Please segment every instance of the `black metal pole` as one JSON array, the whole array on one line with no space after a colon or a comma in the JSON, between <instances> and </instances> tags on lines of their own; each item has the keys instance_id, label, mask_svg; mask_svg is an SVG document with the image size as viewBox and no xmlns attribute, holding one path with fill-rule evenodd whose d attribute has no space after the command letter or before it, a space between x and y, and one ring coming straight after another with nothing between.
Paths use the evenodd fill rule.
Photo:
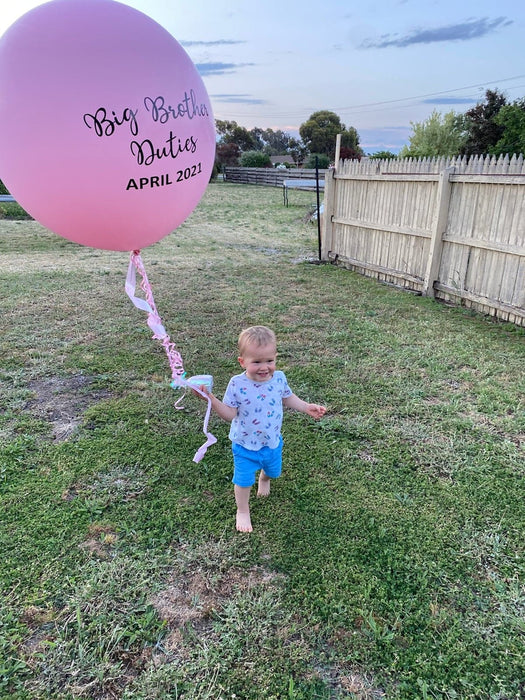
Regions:
<instances>
[{"instance_id":1,"label":"black metal pole","mask_svg":"<svg viewBox=\"0 0 525 700\"><path fill-rule=\"evenodd\" d=\"M318 239L318 257L320 263L321 261L321 238L320 205L319 182L318 156L316 155L315 159L316 181L317 210L317 217Z\"/></svg>"}]
</instances>

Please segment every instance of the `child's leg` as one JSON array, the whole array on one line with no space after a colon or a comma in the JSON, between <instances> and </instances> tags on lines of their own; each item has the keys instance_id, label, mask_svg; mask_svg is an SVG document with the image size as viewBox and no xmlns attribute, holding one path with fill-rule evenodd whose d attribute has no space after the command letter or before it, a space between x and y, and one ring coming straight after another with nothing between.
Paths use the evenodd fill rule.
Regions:
<instances>
[{"instance_id":1,"label":"child's leg","mask_svg":"<svg viewBox=\"0 0 525 700\"><path fill-rule=\"evenodd\" d=\"M235 499L237 506L236 525L236 529L241 532L252 532L253 528L252 527L250 515L249 502L251 487L241 487L236 484L234 486Z\"/></svg>"},{"instance_id":2,"label":"child's leg","mask_svg":"<svg viewBox=\"0 0 525 700\"><path fill-rule=\"evenodd\" d=\"M270 477L266 474L264 470L261 470L258 481L258 486L257 497L267 497L270 493Z\"/></svg>"},{"instance_id":3,"label":"child's leg","mask_svg":"<svg viewBox=\"0 0 525 700\"><path fill-rule=\"evenodd\" d=\"M257 465L254 454L242 446L232 442L233 457L234 459L234 474L233 478L235 498L237 506L236 523L236 529L241 532L252 532L252 527L250 515L249 502L251 487L255 482L255 476Z\"/></svg>"},{"instance_id":4,"label":"child's leg","mask_svg":"<svg viewBox=\"0 0 525 700\"><path fill-rule=\"evenodd\" d=\"M263 447L260 452L261 458L261 464L265 466L261 471L259 476L257 496L262 497L267 497L270 493L270 480L280 476L282 467L282 453L283 441L281 436L279 444L276 448Z\"/></svg>"}]
</instances>

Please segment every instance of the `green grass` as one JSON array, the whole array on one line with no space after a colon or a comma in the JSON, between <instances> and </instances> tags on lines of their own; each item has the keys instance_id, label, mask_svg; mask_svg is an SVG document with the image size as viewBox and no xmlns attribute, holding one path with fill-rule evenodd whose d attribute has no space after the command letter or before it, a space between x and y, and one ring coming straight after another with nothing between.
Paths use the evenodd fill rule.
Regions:
<instances>
[{"instance_id":1,"label":"green grass","mask_svg":"<svg viewBox=\"0 0 525 700\"><path fill-rule=\"evenodd\" d=\"M0 219L4 218L17 220L29 218L27 214L21 206L16 202L4 202L0 204Z\"/></svg>"},{"instance_id":2,"label":"green grass","mask_svg":"<svg viewBox=\"0 0 525 700\"><path fill-rule=\"evenodd\" d=\"M316 265L317 227L306 220L314 202L310 192L295 192L289 208L283 207L280 190L212 183L198 208L178 231L142 253L158 309L191 374L212 373L219 395L237 368L236 338L243 326L261 323L274 327L279 339L279 364L298 396L328 405L328 415L318 423L295 412L285 415L284 475L273 484L270 499L252 502L253 534L235 533L228 426L213 416L211 429L219 439L198 466L191 459L202 441L203 403L187 395L182 412L174 410L166 356L123 291L128 255L83 248L52 234L31 220L0 220L2 324L0 331L0 552L0 697L20 700L86 698L158 699L454 699L517 700L525 693L524 554L525 335L522 329L388 287L332 265Z\"/></svg>"}]
</instances>

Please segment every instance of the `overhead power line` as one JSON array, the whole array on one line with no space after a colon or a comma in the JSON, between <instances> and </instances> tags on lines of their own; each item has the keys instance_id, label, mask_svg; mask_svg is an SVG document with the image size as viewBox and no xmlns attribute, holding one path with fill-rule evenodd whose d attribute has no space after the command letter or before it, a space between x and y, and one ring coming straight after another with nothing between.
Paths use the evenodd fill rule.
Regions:
<instances>
[{"instance_id":1,"label":"overhead power line","mask_svg":"<svg viewBox=\"0 0 525 700\"><path fill-rule=\"evenodd\" d=\"M356 105L352 107L346 107L334 108L339 110L358 109L368 107L373 107L381 105L393 104L399 102L409 101L411 100L444 95L454 92L458 92L464 90L468 90L476 88L482 88L489 84L506 82L523 78L525 75L519 75L513 77L492 81L489 83L484 83L460 87L444 91L430 93L409 97L371 103L367 103L360 105Z\"/></svg>"},{"instance_id":2,"label":"overhead power line","mask_svg":"<svg viewBox=\"0 0 525 700\"><path fill-rule=\"evenodd\" d=\"M481 83L440 91L422 94L413 96L360 104L343 107L326 107L327 110L337 112L382 111L396 105L402 106L402 103L408 103L415 100L446 95L451 93L480 88L485 88L489 85L504 83L520 79L525 77L525 74L519 75ZM274 118L293 118L299 116L303 116L308 109L313 110L318 109L313 107L307 107L299 110L284 111L280 112L275 111L269 112L258 111L259 117ZM239 117L246 116L253 116L253 113L240 112L238 111L232 112L220 109L221 113ZM522 87L522 85L512 87L517 88Z\"/></svg>"}]
</instances>

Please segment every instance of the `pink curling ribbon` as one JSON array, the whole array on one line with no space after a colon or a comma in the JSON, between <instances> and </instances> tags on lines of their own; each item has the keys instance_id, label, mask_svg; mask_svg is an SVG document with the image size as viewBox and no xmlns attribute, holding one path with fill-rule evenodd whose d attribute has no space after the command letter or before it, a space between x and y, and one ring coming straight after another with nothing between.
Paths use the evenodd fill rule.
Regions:
<instances>
[{"instance_id":1,"label":"pink curling ribbon","mask_svg":"<svg viewBox=\"0 0 525 700\"><path fill-rule=\"evenodd\" d=\"M153 332L153 338L161 341L167 355L172 375L171 387L190 387L207 400L208 405L204 420L203 431L207 439L205 443L198 449L193 459L197 464L204 456L208 447L217 442L217 438L207 429L211 412L211 398L197 387L189 384L185 379L185 374L182 358L166 331L156 308L151 287L138 249L131 253L125 285L125 291L134 305L148 314L147 324ZM140 288L144 294L145 299L136 296L136 270L141 278ZM184 393L175 403L175 408L180 409L184 407L179 404L184 397Z\"/></svg>"}]
</instances>

